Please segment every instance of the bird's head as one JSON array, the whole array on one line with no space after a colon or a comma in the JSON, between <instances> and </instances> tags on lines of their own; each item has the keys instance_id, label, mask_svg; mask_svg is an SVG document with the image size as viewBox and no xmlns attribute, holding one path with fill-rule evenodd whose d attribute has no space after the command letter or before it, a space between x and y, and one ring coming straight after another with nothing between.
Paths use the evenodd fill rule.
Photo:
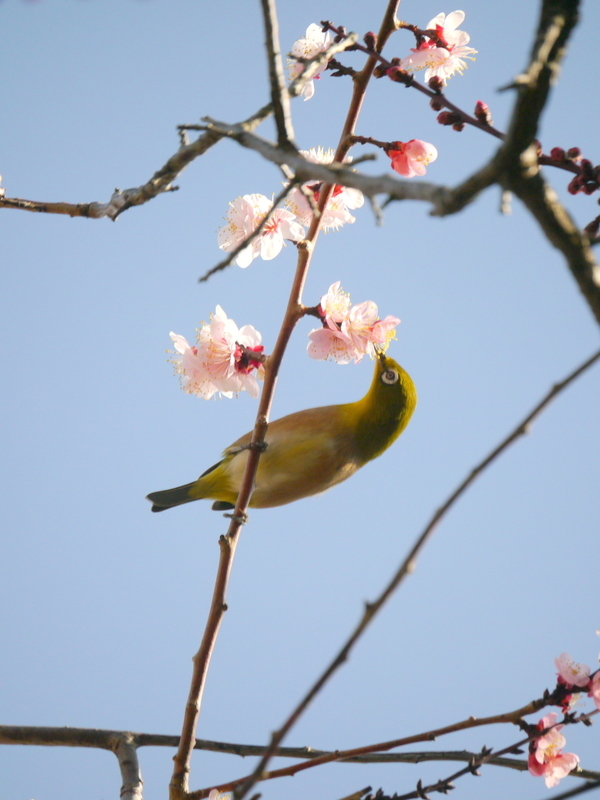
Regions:
<instances>
[{"instance_id":1,"label":"bird's head","mask_svg":"<svg viewBox=\"0 0 600 800\"><path fill-rule=\"evenodd\" d=\"M365 460L369 460L381 454L400 434L408 423L417 404L417 396L414 384L407 372L393 359L382 351L378 351L376 356L374 374L370 388L364 398L356 404L359 437Z\"/></svg>"}]
</instances>

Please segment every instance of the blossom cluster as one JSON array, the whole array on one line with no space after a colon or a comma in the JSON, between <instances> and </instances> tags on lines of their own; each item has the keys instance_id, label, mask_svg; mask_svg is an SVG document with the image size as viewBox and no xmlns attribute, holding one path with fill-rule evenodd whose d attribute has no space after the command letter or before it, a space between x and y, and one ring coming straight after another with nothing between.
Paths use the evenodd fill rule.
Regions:
<instances>
[{"instance_id":1,"label":"blossom cluster","mask_svg":"<svg viewBox=\"0 0 600 800\"><path fill-rule=\"evenodd\" d=\"M227 252L235 251L254 234L253 238L236 256L235 263L244 269L257 257L267 260L273 259L281 252L286 240L297 242L304 238L306 226L312 224L313 208L308 198L315 204L319 202L320 183L307 183L301 187L294 187L286 199L286 208L273 208L273 202L261 194L244 195L230 203L225 225L218 231L218 247ZM324 231L335 230L356 220L349 210L359 208L364 204L364 195L358 190L335 184L327 204L322 213L321 226ZM335 150L318 147L299 153L310 162L326 165L334 161Z\"/></svg>"},{"instance_id":2,"label":"blossom cluster","mask_svg":"<svg viewBox=\"0 0 600 800\"><path fill-rule=\"evenodd\" d=\"M591 675L591 671L589 666L575 662L568 653L563 653L555 659L555 664L558 671L558 684L563 687L567 692L561 703L564 710L568 710L576 699L572 696L585 692L591 697L596 706L600 711L600 670Z\"/></svg>"},{"instance_id":3,"label":"blossom cluster","mask_svg":"<svg viewBox=\"0 0 600 800\"><path fill-rule=\"evenodd\" d=\"M464 31L458 29L465 19L465 12L457 10L447 15L442 12L429 21L425 30L419 31L416 48L412 48L409 55L395 62L405 72L425 71L425 81L429 82L433 78L437 78L442 86L446 85L449 78L456 74L460 74L468 67L467 60L474 60L474 56L478 51L469 46L470 36ZM323 31L322 27L313 23L307 28L305 36L297 40L292 47L291 58L288 63L290 76L294 79L300 76L305 68L305 61L313 58L326 51L333 41L331 31ZM315 92L314 80L319 79L321 74L327 67L327 62L319 66L315 76L304 85L302 92L305 100L311 99Z\"/></svg>"},{"instance_id":4,"label":"blossom cluster","mask_svg":"<svg viewBox=\"0 0 600 800\"><path fill-rule=\"evenodd\" d=\"M426 70L424 78L427 83L433 77L437 77L445 87L449 78L456 73L461 74L468 66L465 59L474 60L473 56L478 51L467 45L471 37L464 31L458 30L458 26L465 20L465 12L458 10L447 15L440 13L427 24L425 33L430 30L434 35L424 37L416 49L411 49L411 54L400 61L400 67L408 72Z\"/></svg>"},{"instance_id":5,"label":"blossom cluster","mask_svg":"<svg viewBox=\"0 0 600 800\"><path fill-rule=\"evenodd\" d=\"M333 41L331 32L323 32L321 26L313 23L307 28L305 36L297 40L293 45L291 51L292 58L288 63L291 78L298 78L303 72L305 67L303 62L297 59L313 59L321 53L326 51ZM305 101L312 98L315 91L314 80L318 80L321 73L328 67L325 61L318 69L313 78L305 83L301 93Z\"/></svg>"},{"instance_id":6,"label":"blossom cluster","mask_svg":"<svg viewBox=\"0 0 600 800\"><path fill-rule=\"evenodd\" d=\"M544 778L547 787L554 787L579 764L579 757L572 753L566 753L561 750L566 745L566 739L560 732L564 725L556 723L558 714L550 713L542 718L537 724L537 728L541 731L547 731L532 742L528 759L528 768L531 774Z\"/></svg>"},{"instance_id":7,"label":"blossom cluster","mask_svg":"<svg viewBox=\"0 0 600 800\"><path fill-rule=\"evenodd\" d=\"M562 751L567 742L561 731L565 724L557 724L557 714L551 713L539 720L536 727L544 734L531 741L528 762L528 769L533 775L543 777L547 786L552 787L577 767L580 759L576 754ZM579 694L586 692L600 711L600 670L592 674L589 666L575 662L568 653L563 653L555 659L558 687L564 690L559 703L566 713L572 708Z\"/></svg>"},{"instance_id":8,"label":"blossom cluster","mask_svg":"<svg viewBox=\"0 0 600 800\"><path fill-rule=\"evenodd\" d=\"M305 230L312 222L314 207L319 200L321 183L309 183L294 187L285 201L285 208L274 208L273 201L261 194L243 195L230 203L224 226L218 231L218 246L227 253L237 251L234 262L245 269L257 256L269 261L279 255L286 241L299 242L304 238ZM408 72L426 69L426 81L436 76L441 86L456 72L462 72L466 66L465 58L471 58L476 51L466 45L471 40L467 33L457 29L466 16L463 11L455 11L447 16L442 13L429 22L426 31L420 32L417 48L413 49L410 56L400 60L400 69ZM390 142L385 148L391 160L391 167L405 177L421 176L425 174L427 165L437 158L437 150L433 145L418 139L412 139L406 142ZM362 207L365 199L359 190L335 184L327 204L322 213L321 226L324 231L335 230L356 220L350 211ZM292 78L297 78L304 72L305 62L326 51L333 42L332 34L313 23L307 28L305 36L297 40L292 47L289 68ZM325 150L321 147L299 152L306 160L321 164L332 164L335 155L333 150ZM313 97L315 89L314 83L328 66L324 61L312 79L306 82L302 91L305 101Z\"/></svg>"},{"instance_id":9,"label":"blossom cluster","mask_svg":"<svg viewBox=\"0 0 600 800\"><path fill-rule=\"evenodd\" d=\"M218 304L209 324L205 324L197 331L196 344L191 346L183 336L170 332L176 354L170 359L180 377L182 387L185 392L209 399L218 392L225 397L231 398L233 394L245 390L253 397L258 397L258 385L254 372L259 378L263 377L261 334L250 325L238 328L234 321L228 317ZM251 357L254 352L258 358Z\"/></svg>"},{"instance_id":10,"label":"blossom cluster","mask_svg":"<svg viewBox=\"0 0 600 800\"><path fill-rule=\"evenodd\" d=\"M330 359L342 364L346 364L353 360L356 364L367 354L374 358L377 351L383 351L387 348L391 339L395 338L395 328L401 322L397 317L389 316L379 320L377 305L370 300L351 307L350 296L343 291L339 281L330 286L329 290L321 299L317 312L322 321L322 327L311 331L309 337L308 353L312 358L322 360Z\"/></svg>"},{"instance_id":11,"label":"blossom cluster","mask_svg":"<svg viewBox=\"0 0 600 800\"><path fill-rule=\"evenodd\" d=\"M235 263L245 269L258 255L264 260L271 260L279 254L285 244L285 240L298 241L304 237L305 230L296 219L294 214L284 209L273 209L273 202L261 194L252 194L239 197L230 203L225 225L218 231L218 246L227 253L235 250L247 240L263 224L261 231L236 256Z\"/></svg>"}]
</instances>

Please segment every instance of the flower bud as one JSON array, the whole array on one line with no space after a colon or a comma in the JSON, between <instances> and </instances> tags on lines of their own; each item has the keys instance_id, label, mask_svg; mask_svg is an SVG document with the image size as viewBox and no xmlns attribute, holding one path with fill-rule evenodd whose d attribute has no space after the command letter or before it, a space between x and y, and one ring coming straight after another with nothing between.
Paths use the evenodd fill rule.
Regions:
<instances>
[{"instance_id":1,"label":"flower bud","mask_svg":"<svg viewBox=\"0 0 600 800\"><path fill-rule=\"evenodd\" d=\"M402 83L407 87L411 85L414 81L414 77L401 68L396 66L393 66L387 70L387 74L390 79L396 82Z\"/></svg>"},{"instance_id":2,"label":"flower bud","mask_svg":"<svg viewBox=\"0 0 600 800\"><path fill-rule=\"evenodd\" d=\"M474 115L478 121L484 124L491 126L493 123L491 113L489 107L485 102L481 101L477 101L474 112Z\"/></svg>"},{"instance_id":3,"label":"flower bud","mask_svg":"<svg viewBox=\"0 0 600 800\"><path fill-rule=\"evenodd\" d=\"M368 48L371 50L377 50L377 37L375 33L369 31L364 35L363 40Z\"/></svg>"},{"instance_id":4,"label":"flower bud","mask_svg":"<svg viewBox=\"0 0 600 800\"><path fill-rule=\"evenodd\" d=\"M457 112L451 111L443 111L437 116L437 120L439 124L447 126L451 125L453 126L462 123L464 128L464 125L461 114Z\"/></svg>"},{"instance_id":5,"label":"flower bud","mask_svg":"<svg viewBox=\"0 0 600 800\"><path fill-rule=\"evenodd\" d=\"M565 152L562 148L558 147L553 147L550 152L550 156L554 161L559 162L564 162L565 158Z\"/></svg>"}]
</instances>

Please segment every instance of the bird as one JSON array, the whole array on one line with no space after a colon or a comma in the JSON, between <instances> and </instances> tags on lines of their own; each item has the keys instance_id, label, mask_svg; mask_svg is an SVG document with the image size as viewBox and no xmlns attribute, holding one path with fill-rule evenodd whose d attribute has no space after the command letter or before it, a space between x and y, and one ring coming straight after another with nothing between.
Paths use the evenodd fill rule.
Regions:
<instances>
[{"instance_id":1,"label":"bird","mask_svg":"<svg viewBox=\"0 0 600 800\"><path fill-rule=\"evenodd\" d=\"M249 504L250 508L266 508L280 506L322 492L347 479L368 462L382 454L398 437L406 427L416 406L417 394L412 378L397 362L382 352L376 354L374 375L368 393L357 402L306 409L283 417L270 423L265 437L266 449L260 456L253 493ZM231 444L223 453L223 458L192 482L175 488L149 493L146 498L152 503L152 511L157 512L200 499L213 499L212 510L234 509L246 465L252 433L249 432Z\"/></svg>"}]
</instances>

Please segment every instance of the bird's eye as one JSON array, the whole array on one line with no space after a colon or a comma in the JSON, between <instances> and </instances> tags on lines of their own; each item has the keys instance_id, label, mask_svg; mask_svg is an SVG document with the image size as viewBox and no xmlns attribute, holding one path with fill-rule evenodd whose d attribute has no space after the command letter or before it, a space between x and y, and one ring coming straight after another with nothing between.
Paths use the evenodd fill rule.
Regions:
<instances>
[{"instance_id":1,"label":"bird's eye","mask_svg":"<svg viewBox=\"0 0 600 800\"><path fill-rule=\"evenodd\" d=\"M383 382L389 385L393 385L398 381L399 377L399 373L393 369L389 369L382 373L381 378Z\"/></svg>"}]
</instances>

